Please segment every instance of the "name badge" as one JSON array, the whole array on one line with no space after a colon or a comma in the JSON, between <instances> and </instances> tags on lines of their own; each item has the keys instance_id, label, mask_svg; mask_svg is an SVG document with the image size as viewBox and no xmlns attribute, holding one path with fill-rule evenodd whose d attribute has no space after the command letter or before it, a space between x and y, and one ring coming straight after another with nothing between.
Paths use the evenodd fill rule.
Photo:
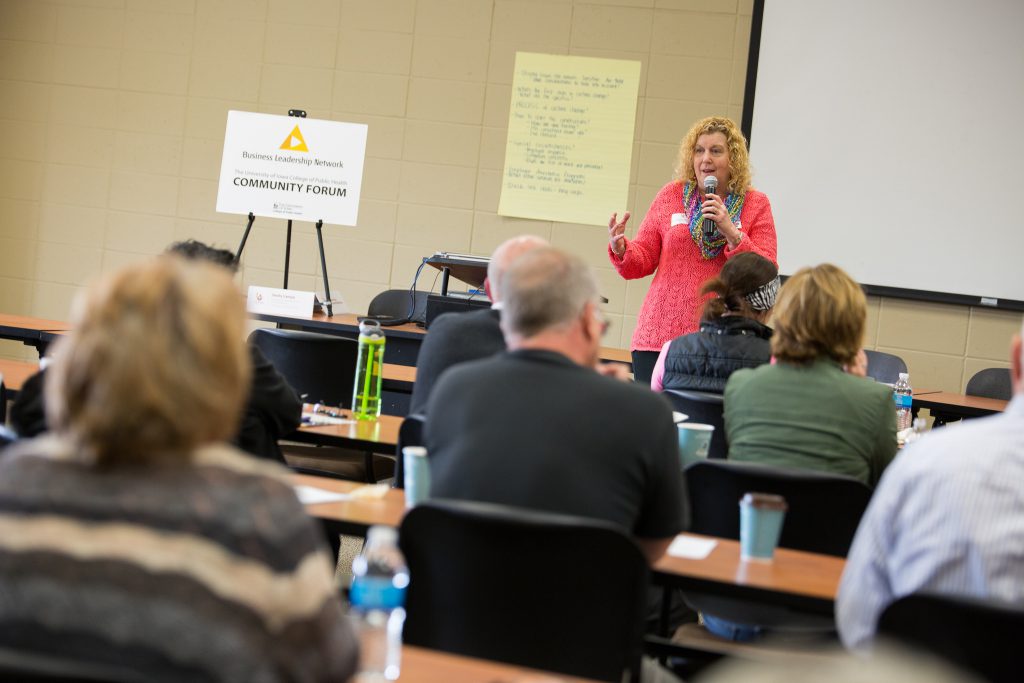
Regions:
<instances>
[{"instance_id":1,"label":"name badge","mask_svg":"<svg viewBox=\"0 0 1024 683\"><path fill-rule=\"evenodd\" d=\"M682 224L689 224L689 219L686 213L673 213L671 216L671 227L673 227Z\"/></svg>"},{"instance_id":2,"label":"name badge","mask_svg":"<svg viewBox=\"0 0 1024 683\"><path fill-rule=\"evenodd\" d=\"M248 312L260 314L271 314L308 317L312 315L314 303L314 293L287 289L279 289L252 285L248 288L247 307Z\"/></svg>"}]
</instances>

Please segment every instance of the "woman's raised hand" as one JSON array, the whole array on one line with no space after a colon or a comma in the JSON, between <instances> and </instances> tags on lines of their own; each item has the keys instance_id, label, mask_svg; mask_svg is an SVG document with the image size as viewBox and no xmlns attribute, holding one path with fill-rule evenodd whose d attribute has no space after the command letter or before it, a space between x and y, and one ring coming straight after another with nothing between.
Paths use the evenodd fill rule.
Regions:
<instances>
[{"instance_id":1,"label":"woman's raised hand","mask_svg":"<svg viewBox=\"0 0 1024 683\"><path fill-rule=\"evenodd\" d=\"M618 213L613 213L609 221L609 242L612 252L619 256L623 255L626 247L625 236L625 228L631 214L628 211L623 214L622 220L618 222Z\"/></svg>"}]
</instances>

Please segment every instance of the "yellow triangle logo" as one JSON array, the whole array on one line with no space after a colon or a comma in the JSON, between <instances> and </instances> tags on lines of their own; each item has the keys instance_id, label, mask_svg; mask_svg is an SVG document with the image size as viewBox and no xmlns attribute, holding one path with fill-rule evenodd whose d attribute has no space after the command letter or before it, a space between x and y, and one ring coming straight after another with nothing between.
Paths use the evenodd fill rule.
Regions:
<instances>
[{"instance_id":1,"label":"yellow triangle logo","mask_svg":"<svg viewBox=\"0 0 1024 683\"><path fill-rule=\"evenodd\" d=\"M298 125L296 125L292 131L280 146L280 149L289 151L304 152L310 152L303 137Z\"/></svg>"}]
</instances>

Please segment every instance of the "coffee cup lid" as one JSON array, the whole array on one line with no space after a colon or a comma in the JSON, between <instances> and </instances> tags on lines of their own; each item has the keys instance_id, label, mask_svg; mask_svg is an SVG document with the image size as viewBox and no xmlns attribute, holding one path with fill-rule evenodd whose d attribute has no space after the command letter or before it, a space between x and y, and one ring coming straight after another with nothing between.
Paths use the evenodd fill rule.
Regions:
<instances>
[{"instance_id":1,"label":"coffee cup lid","mask_svg":"<svg viewBox=\"0 0 1024 683\"><path fill-rule=\"evenodd\" d=\"M749 492L744 495L740 501L740 505L747 505L765 509L782 510L787 510L788 506L784 498L780 495L754 492Z\"/></svg>"}]
</instances>

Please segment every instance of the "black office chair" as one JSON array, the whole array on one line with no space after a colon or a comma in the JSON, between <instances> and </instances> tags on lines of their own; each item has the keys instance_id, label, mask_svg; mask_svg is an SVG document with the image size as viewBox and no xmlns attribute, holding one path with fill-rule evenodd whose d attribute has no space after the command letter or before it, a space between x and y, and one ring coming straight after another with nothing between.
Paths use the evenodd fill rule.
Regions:
<instances>
[{"instance_id":1,"label":"black office chair","mask_svg":"<svg viewBox=\"0 0 1024 683\"><path fill-rule=\"evenodd\" d=\"M424 446L423 433L425 425L426 415L415 413L406 416L400 427L396 447L396 461L395 465L393 487L404 489L404 465L403 448L410 446Z\"/></svg>"},{"instance_id":2,"label":"black office chair","mask_svg":"<svg viewBox=\"0 0 1024 683\"><path fill-rule=\"evenodd\" d=\"M784 469L748 463L703 461L686 467L686 481L691 507L690 532L738 540L740 523L739 501L746 492L758 492L782 495L786 500L788 507L779 542L781 547L840 556L847 554L858 525L871 496L871 489L859 480L850 477L798 470ZM826 637L834 631L834 620L804 613L792 609L759 604L687 590L686 601L696 610L738 623L792 631L797 630Z\"/></svg>"},{"instance_id":3,"label":"black office chair","mask_svg":"<svg viewBox=\"0 0 1024 683\"><path fill-rule=\"evenodd\" d=\"M898 599L883 612L878 622L878 634L927 651L980 676L991 683L1016 683L1024 679L1024 651L1015 646L1024 636L1024 608L1020 605L1012 605L1000 602L920 593Z\"/></svg>"},{"instance_id":4,"label":"black office chair","mask_svg":"<svg viewBox=\"0 0 1024 683\"><path fill-rule=\"evenodd\" d=\"M709 459L726 459L728 451L723 415L724 405L723 395L705 392L677 390L667 390L663 393L668 397L675 410L688 415L688 422L713 425L714 429L708 454Z\"/></svg>"},{"instance_id":5,"label":"black office chair","mask_svg":"<svg viewBox=\"0 0 1024 683\"><path fill-rule=\"evenodd\" d=\"M638 681L649 568L641 551L619 528L607 522L483 503L431 500L412 509L401 522L400 544L409 566L411 579L406 601L405 643L603 681L621 681L626 670Z\"/></svg>"},{"instance_id":6,"label":"black office chair","mask_svg":"<svg viewBox=\"0 0 1024 683\"><path fill-rule=\"evenodd\" d=\"M894 384L898 381L898 375L909 371L904 360L898 356L889 353L871 350L864 350L868 360L867 376L879 382Z\"/></svg>"},{"instance_id":7,"label":"black office chair","mask_svg":"<svg viewBox=\"0 0 1024 683\"><path fill-rule=\"evenodd\" d=\"M358 354L358 342L353 339L302 331L261 328L250 333L249 341L259 348L297 393L308 403L324 403L330 406L351 407ZM345 449L294 445L284 445L282 450L289 465L299 472L373 483L379 479L391 476L394 465L389 455L376 455L371 452L358 452Z\"/></svg>"},{"instance_id":8,"label":"black office chair","mask_svg":"<svg viewBox=\"0 0 1024 683\"><path fill-rule=\"evenodd\" d=\"M739 501L746 492L760 492L781 495L787 500L788 508L779 543L783 547L845 557L873 492L867 485L852 477L801 470L776 468L750 463L728 462L697 462L686 468L686 478L691 508L690 532L734 539L739 539Z\"/></svg>"},{"instance_id":9,"label":"black office chair","mask_svg":"<svg viewBox=\"0 0 1024 683\"><path fill-rule=\"evenodd\" d=\"M1012 388L1009 368L986 368L975 373L967 383L965 394L969 395L1010 401L1012 397Z\"/></svg>"},{"instance_id":10,"label":"black office chair","mask_svg":"<svg viewBox=\"0 0 1024 683\"><path fill-rule=\"evenodd\" d=\"M409 289L390 289L377 294L370 302L367 313L370 316L387 316L393 318L406 319L410 322L419 323L424 323L426 316L426 303L429 292L417 290L411 295ZM412 305L412 313L409 312Z\"/></svg>"},{"instance_id":11,"label":"black office chair","mask_svg":"<svg viewBox=\"0 0 1024 683\"><path fill-rule=\"evenodd\" d=\"M351 408L352 396L358 353L358 342L354 339L303 331L262 328L252 331L248 341L258 347L306 403L324 403L328 405Z\"/></svg>"}]
</instances>

